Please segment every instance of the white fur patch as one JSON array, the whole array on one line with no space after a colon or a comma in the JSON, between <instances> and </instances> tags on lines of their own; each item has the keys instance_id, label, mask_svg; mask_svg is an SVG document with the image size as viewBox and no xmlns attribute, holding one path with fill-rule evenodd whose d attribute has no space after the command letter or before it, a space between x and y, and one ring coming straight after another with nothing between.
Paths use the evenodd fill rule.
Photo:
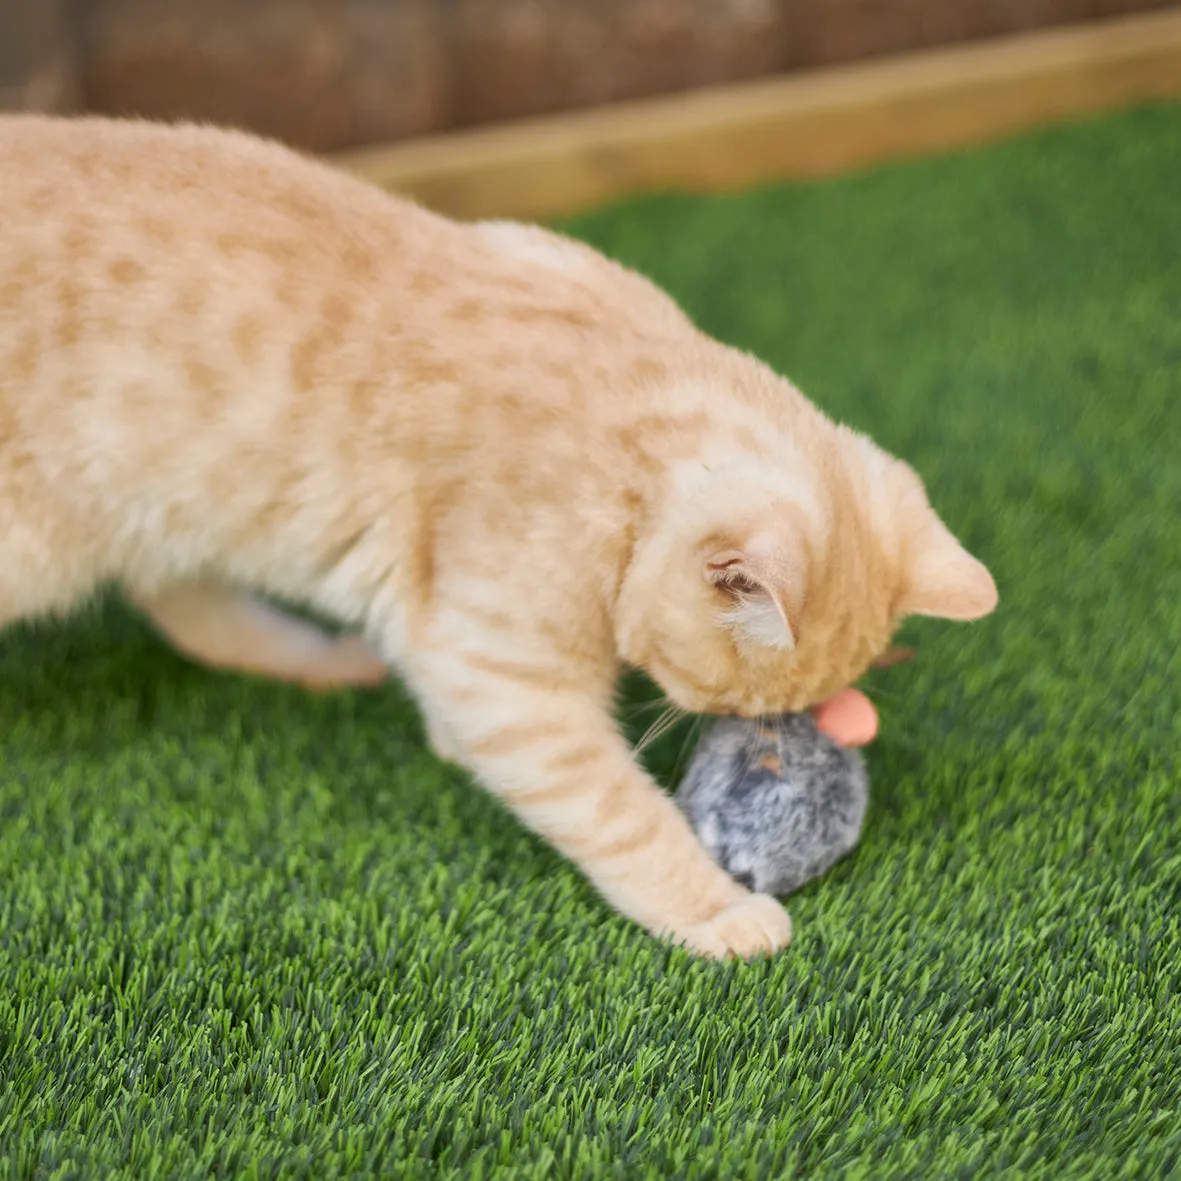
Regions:
<instances>
[{"instance_id":1,"label":"white fur patch","mask_svg":"<svg viewBox=\"0 0 1181 1181\"><path fill-rule=\"evenodd\" d=\"M751 644L790 652L795 646L795 639L779 610L771 598L765 595L756 595L740 599L723 614L723 624L731 629L743 640Z\"/></svg>"}]
</instances>

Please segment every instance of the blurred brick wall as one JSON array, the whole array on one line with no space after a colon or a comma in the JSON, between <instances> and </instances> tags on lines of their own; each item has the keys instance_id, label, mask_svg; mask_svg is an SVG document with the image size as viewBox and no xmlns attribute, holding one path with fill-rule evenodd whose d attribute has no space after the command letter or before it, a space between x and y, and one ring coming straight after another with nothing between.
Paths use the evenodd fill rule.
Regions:
<instances>
[{"instance_id":1,"label":"blurred brick wall","mask_svg":"<svg viewBox=\"0 0 1181 1181\"><path fill-rule=\"evenodd\" d=\"M169 117L191 116L244 126L315 150L393 138L440 127L450 122L450 73L446 37L449 4L433 0L84 0L82 84L88 108L104 112Z\"/></svg>"},{"instance_id":2,"label":"blurred brick wall","mask_svg":"<svg viewBox=\"0 0 1181 1181\"><path fill-rule=\"evenodd\" d=\"M1033 28L1171 6L1177 0L0 0L0 106L90 110L168 118L195 117L249 127L310 149L328 150L440 130L887 54Z\"/></svg>"},{"instance_id":3,"label":"blurred brick wall","mask_svg":"<svg viewBox=\"0 0 1181 1181\"><path fill-rule=\"evenodd\" d=\"M77 26L67 0L0 0L0 109L19 109L23 108L57 110L72 106L78 101L80 74L76 50Z\"/></svg>"}]
</instances>

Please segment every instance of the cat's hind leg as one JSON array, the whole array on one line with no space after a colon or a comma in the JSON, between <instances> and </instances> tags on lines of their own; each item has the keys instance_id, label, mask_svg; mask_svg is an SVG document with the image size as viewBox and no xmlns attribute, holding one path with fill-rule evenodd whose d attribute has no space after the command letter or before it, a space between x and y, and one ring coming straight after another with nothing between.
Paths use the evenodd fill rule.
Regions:
<instances>
[{"instance_id":1,"label":"cat's hind leg","mask_svg":"<svg viewBox=\"0 0 1181 1181\"><path fill-rule=\"evenodd\" d=\"M355 636L332 636L311 624L288 615L245 592L218 583L194 580L175 584L151 593L129 590L128 597L182 653L196 661L209 666L301 684L314 690L377 684L387 676L386 666L362 638Z\"/></svg>"}]
</instances>

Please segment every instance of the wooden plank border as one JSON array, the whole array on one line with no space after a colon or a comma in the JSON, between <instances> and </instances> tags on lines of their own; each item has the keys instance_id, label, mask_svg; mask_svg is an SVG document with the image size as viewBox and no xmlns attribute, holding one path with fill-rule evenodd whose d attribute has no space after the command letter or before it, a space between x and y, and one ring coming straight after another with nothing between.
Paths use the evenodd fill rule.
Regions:
<instances>
[{"instance_id":1,"label":"wooden plank border","mask_svg":"<svg viewBox=\"0 0 1181 1181\"><path fill-rule=\"evenodd\" d=\"M383 187L407 194L451 216L538 219L560 216L631 194L654 191L723 192L775 179L821 177L888 160L959 148L1048 123L1141 102L1181 95L1181 6L1158 13L1078 25L835 68L413 140L337 155L336 162Z\"/></svg>"}]
</instances>

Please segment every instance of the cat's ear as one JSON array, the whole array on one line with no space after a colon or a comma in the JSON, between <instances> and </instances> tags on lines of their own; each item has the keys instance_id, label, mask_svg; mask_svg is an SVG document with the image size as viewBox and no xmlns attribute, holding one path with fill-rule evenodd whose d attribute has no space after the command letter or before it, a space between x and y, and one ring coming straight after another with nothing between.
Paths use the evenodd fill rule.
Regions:
<instances>
[{"instance_id":1,"label":"cat's ear","mask_svg":"<svg viewBox=\"0 0 1181 1181\"><path fill-rule=\"evenodd\" d=\"M745 544L713 550L705 558L705 579L727 596L728 604L723 613L722 622L748 643L789 651L794 648L798 639L798 623L803 600L799 567L769 539L757 538Z\"/></svg>"},{"instance_id":2,"label":"cat's ear","mask_svg":"<svg viewBox=\"0 0 1181 1181\"><path fill-rule=\"evenodd\" d=\"M905 580L905 590L900 604L902 614L930 616L955 621L977 620L991 613L998 603L997 587L988 569L978 560L968 553L933 512L924 513L920 526L912 535Z\"/></svg>"}]
</instances>

